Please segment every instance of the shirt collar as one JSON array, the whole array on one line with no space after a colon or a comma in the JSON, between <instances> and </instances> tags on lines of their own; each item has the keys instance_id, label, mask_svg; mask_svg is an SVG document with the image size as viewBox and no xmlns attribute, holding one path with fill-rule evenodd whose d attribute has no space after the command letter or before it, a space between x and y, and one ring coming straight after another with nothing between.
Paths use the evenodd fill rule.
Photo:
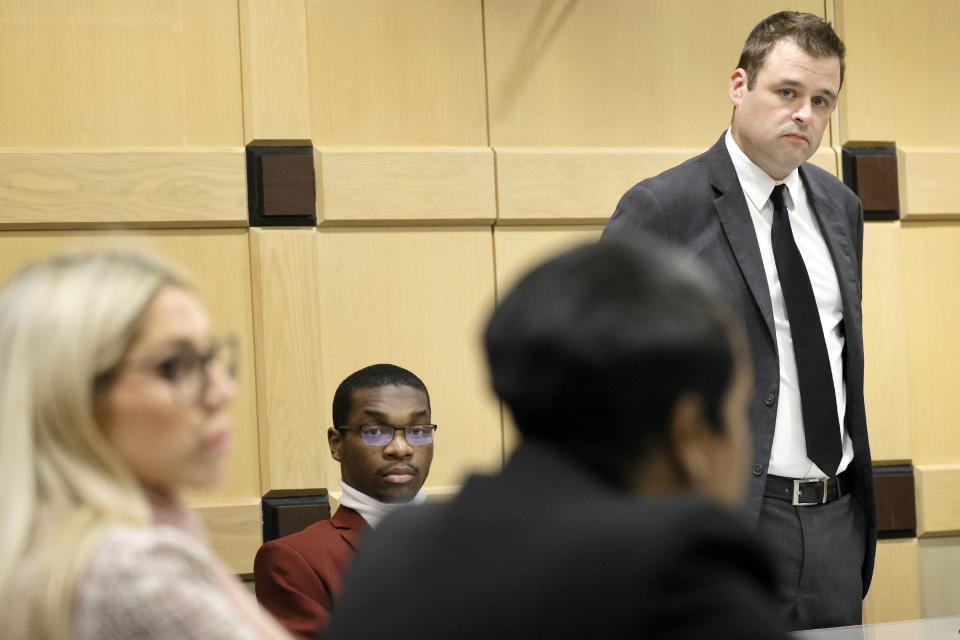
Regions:
<instances>
[{"instance_id":1,"label":"shirt collar","mask_svg":"<svg viewBox=\"0 0 960 640\"><path fill-rule=\"evenodd\" d=\"M731 131L729 127L724 137L727 150L736 171L742 190L757 211L761 211L769 199L774 187L779 184L786 184L788 191L788 196L785 203L789 209L792 203L796 203L802 184L798 169L795 169L782 180L775 180L746 156L733 138Z\"/></svg>"}]
</instances>

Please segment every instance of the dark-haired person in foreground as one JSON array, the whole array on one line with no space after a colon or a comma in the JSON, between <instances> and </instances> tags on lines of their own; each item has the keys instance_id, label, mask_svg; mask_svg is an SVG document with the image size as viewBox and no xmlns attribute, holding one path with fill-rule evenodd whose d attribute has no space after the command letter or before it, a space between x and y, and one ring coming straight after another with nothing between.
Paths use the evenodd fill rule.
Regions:
<instances>
[{"instance_id":1,"label":"dark-haired person in foreground","mask_svg":"<svg viewBox=\"0 0 960 640\"><path fill-rule=\"evenodd\" d=\"M863 211L855 194L831 174L806 162L817 150L836 105L843 79L845 46L829 24L817 15L784 11L765 18L750 32L727 88L734 110L731 126L711 149L683 164L633 186L622 198L602 237L623 239L647 231L692 249L724 286L726 297L745 326L756 371L750 410L754 451L746 511L761 536L773 549L784 588L779 608L791 627L799 629L860 624L863 601L872 577L877 536L877 516L864 401L864 363L861 302L863 238Z\"/></svg>"},{"instance_id":2,"label":"dark-haired person in foreground","mask_svg":"<svg viewBox=\"0 0 960 640\"><path fill-rule=\"evenodd\" d=\"M721 504L735 505L742 496L748 445L746 414L751 374L744 338L708 276L687 257L651 240L634 247L615 243L582 247L552 260L528 274L495 311L484 334L494 389L512 412L523 440L499 475L471 477L453 502L406 509L391 516L362 544L328 629L328 638L504 639L523 638L704 638L733 640L783 638L770 594L776 588L771 566L758 552L745 525Z\"/></svg>"},{"instance_id":3,"label":"dark-haired person in foreground","mask_svg":"<svg viewBox=\"0 0 960 640\"><path fill-rule=\"evenodd\" d=\"M312 525L300 532L265 543L256 556L254 567L257 599L292 633L303 638L311 638L328 620L332 601L340 592L344 575L353 557L356 546L370 527L375 527L386 514L405 504L424 502L425 496L422 487L432 462L434 433L428 392L423 382L410 371L389 363L368 366L348 376L337 389L333 403L333 426L327 432L332 457L341 464L341 505L330 519Z\"/></svg>"}]
</instances>

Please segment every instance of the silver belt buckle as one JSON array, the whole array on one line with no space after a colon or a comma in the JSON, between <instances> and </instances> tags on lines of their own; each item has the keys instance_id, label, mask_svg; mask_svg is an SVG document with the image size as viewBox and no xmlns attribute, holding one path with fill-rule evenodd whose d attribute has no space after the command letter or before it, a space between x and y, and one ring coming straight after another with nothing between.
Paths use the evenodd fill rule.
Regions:
<instances>
[{"instance_id":1,"label":"silver belt buckle","mask_svg":"<svg viewBox=\"0 0 960 640\"><path fill-rule=\"evenodd\" d=\"M824 504L827 502L828 488L828 484L829 478L815 479L793 479L793 487L792 506L813 506L819 504ZM800 487L801 483L814 483L817 482L822 483L823 487L822 497L821 501L805 502L800 502L799 497Z\"/></svg>"}]
</instances>

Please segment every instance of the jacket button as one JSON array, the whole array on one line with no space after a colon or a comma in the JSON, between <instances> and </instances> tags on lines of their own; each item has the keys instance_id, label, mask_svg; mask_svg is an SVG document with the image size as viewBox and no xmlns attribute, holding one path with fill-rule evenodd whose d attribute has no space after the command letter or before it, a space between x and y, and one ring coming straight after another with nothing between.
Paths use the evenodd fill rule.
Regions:
<instances>
[{"instance_id":1,"label":"jacket button","mask_svg":"<svg viewBox=\"0 0 960 640\"><path fill-rule=\"evenodd\" d=\"M764 402L768 407L773 406L776 400L775 394L771 393L765 397Z\"/></svg>"},{"instance_id":2,"label":"jacket button","mask_svg":"<svg viewBox=\"0 0 960 640\"><path fill-rule=\"evenodd\" d=\"M758 463L754 465L753 470L752 468L753 475L758 476L762 475L763 471L763 465Z\"/></svg>"}]
</instances>

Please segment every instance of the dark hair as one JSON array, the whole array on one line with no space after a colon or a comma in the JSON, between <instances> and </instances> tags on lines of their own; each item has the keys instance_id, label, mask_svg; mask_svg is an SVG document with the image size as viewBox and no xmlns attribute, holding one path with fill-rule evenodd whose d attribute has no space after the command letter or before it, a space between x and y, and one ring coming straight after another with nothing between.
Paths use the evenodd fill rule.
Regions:
<instances>
[{"instance_id":1,"label":"dark hair","mask_svg":"<svg viewBox=\"0 0 960 640\"><path fill-rule=\"evenodd\" d=\"M392 364L377 364L368 366L353 373L341 382L334 395L332 412L333 426L345 426L352 408L352 394L355 389L374 388L393 385L402 386L407 386L422 390L426 396L428 411L430 407L429 392L420 378L408 370Z\"/></svg>"},{"instance_id":2,"label":"dark hair","mask_svg":"<svg viewBox=\"0 0 960 640\"><path fill-rule=\"evenodd\" d=\"M510 407L521 435L567 449L620 484L654 443L666 433L669 417L681 393L692 392L702 399L708 420L717 431L722 430L719 411L733 375L732 316L711 276L689 254L651 237L642 237L628 244L618 240L576 248L539 266L524 277L495 310L486 328L485 343L495 392Z\"/></svg>"},{"instance_id":3,"label":"dark hair","mask_svg":"<svg viewBox=\"0 0 960 640\"><path fill-rule=\"evenodd\" d=\"M814 57L838 57L840 64L840 85L842 86L845 68L845 46L830 24L820 17L812 14L787 11L782 11L769 16L754 27L744 45L737 67L745 70L747 78L747 89L752 90L755 85L757 75L764 65L770 52L780 40L789 39L808 54Z\"/></svg>"}]
</instances>

